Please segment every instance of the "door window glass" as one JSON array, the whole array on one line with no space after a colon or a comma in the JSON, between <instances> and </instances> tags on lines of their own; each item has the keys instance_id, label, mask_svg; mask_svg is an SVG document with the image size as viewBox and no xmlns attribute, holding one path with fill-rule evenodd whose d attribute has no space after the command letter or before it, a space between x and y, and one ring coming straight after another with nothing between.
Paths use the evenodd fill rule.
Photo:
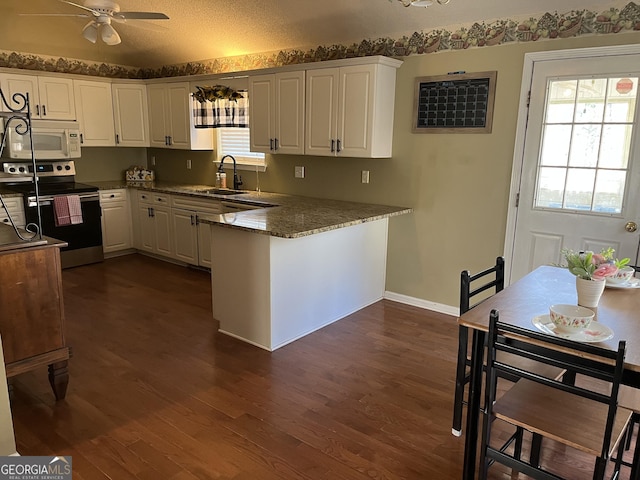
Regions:
<instances>
[{"instance_id":1,"label":"door window glass","mask_svg":"<svg viewBox=\"0 0 640 480\"><path fill-rule=\"evenodd\" d=\"M616 76L599 78L550 79L548 84L534 207L587 212L621 214L624 198L636 106L638 77L625 77Z\"/></svg>"}]
</instances>

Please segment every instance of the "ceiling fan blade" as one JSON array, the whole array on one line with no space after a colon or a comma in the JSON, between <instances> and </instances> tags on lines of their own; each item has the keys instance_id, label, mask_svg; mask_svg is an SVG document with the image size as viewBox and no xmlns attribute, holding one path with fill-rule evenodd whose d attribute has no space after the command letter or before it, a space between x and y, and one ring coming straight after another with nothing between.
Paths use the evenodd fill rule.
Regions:
<instances>
[{"instance_id":1,"label":"ceiling fan blade","mask_svg":"<svg viewBox=\"0 0 640 480\"><path fill-rule=\"evenodd\" d=\"M165 32L169 29L164 26L144 20L134 19L132 20L116 18L115 17L111 20L121 25L131 26L137 28L141 28L147 30L161 32Z\"/></svg>"},{"instance_id":2,"label":"ceiling fan blade","mask_svg":"<svg viewBox=\"0 0 640 480\"><path fill-rule=\"evenodd\" d=\"M155 12L118 12L113 15L114 18L119 18L127 20L166 20L170 18L163 13Z\"/></svg>"},{"instance_id":3,"label":"ceiling fan blade","mask_svg":"<svg viewBox=\"0 0 640 480\"><path fill-rule=\"evenodd\" d=\"M99 17L101 14L97 11L91 8L66 0L59 0L60 2L68 4L82 9L91 12L91 14L95 17Z\"/></svg>"},{"instance_id":4,"label":"ceiling fan blade","mask_svg":"<svg viewBox=\"0 0 640 480\"><path fill-rule=\"evenodd\" d=\"M73 17L88 18L92 17L92 16L85 14L72 14L52 13L20 13L19 16L34 16L57 17Z\"/></svg>"}]
</instances>

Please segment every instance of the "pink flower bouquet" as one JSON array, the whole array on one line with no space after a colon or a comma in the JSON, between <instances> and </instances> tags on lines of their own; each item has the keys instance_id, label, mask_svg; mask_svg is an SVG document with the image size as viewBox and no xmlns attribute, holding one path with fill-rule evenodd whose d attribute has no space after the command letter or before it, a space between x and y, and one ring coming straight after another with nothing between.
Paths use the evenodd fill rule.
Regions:
<instances>
[{"instance_id":1,"label":"pink flower bouquet","mask_svg":"<svg viewBox=\"0 0 640 480\"><path fill-rule=\"evenodd\" d=\"M573 274L578 277L587 280L603 280L607 277L615 275L618 270L616 264L620 262L613 259L613 250L609 248L596 255L592 251L580 252L576 252L570 249L562 249L562 253L567 262L566 268Z\"/></svg>"}]
</instances>

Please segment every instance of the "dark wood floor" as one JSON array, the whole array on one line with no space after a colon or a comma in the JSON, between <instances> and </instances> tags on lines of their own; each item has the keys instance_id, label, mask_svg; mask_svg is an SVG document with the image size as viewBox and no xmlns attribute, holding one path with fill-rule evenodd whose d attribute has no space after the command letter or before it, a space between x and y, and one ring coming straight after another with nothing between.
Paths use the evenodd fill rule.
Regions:
<instances>
[{"instance_id":1,"label":"dark wood floor","mask_svg":"<svg viewBox=\"0 0 640 480\"><path fill-rule=\"evenodd\" d=\"M134 255L63 271L68 343L73 347L67 398L56 404L46 378L46 370L27 373L14 380L13 414L18 450L23 455L72 455L75 480L90 479L233 479L237 480L300 479L459 479L462 471L463 439L451 436L451 413L457 329L454 319L384 300L272 353L217 333L212 317L209 274ZM494 478L511 478L510 473L495 471Z\"/></svg>"}]
</instances>

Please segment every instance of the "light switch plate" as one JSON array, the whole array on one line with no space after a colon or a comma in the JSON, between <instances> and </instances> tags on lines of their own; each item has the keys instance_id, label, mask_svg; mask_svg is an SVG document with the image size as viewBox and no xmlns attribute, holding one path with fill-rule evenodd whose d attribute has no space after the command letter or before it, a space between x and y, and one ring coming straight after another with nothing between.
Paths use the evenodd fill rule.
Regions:
<instances>
[{"instance_id":1,"label":"light switch plate","mask_svg":"<svg viewBox=\"0 0 640 480\"><path fill-rule=\"evenodd\" d=\"M369 182L369 171L367 170L363 170L361 174L361 182L364 184L368 184Z\"/></svg>"},{"instance_id":2,"label":"light switch plate","mask_svg":"<svg viewBox=\"0 0 640 480\"><path fill-rule=\"evenodd\" d=\"M294 172L295 178L304 178L305 176L305 167L303 166L295 166L295 174Z\"/></svg>"}]
</instances>

